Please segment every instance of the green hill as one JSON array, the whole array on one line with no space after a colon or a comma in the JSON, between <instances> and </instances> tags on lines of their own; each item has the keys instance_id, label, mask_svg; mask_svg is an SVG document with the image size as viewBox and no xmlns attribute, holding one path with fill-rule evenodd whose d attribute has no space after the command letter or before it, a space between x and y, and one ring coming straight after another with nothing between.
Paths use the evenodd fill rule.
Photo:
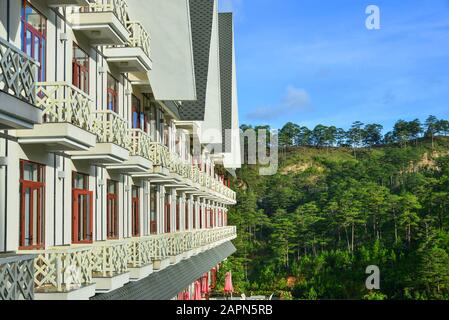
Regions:
<instances>
[{"instance_id":1,"label":"green hill","mask_svg":"<svg viewBox=\"0 0 449 320\"><path fill-rule=\"evenodd\" d=\"M323 148L305 147L282 149L278 173L272 176L258 176L258 166L243 166L234 182L238 196L238 205L230 211L230 223L238 226L237 253L226 264L224 270L232 269L237 290L247 293L280 294L283 298L314 299L449 299L449 139L441 137L434 139L419 139L413 142L366 148ZM368 291L365 286L365 268L373 264L380 268L381 290Z\"/></svg>"}]
</instances>

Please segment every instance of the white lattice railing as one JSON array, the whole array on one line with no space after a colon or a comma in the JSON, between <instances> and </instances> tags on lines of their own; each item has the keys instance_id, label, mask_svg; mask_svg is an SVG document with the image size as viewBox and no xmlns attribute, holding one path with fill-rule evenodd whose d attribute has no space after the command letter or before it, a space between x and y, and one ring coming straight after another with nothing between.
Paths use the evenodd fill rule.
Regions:
<instances>
[{"instance_id":1,"label":"white lattice railing","mask_svg":"<svg viewBox=\"0 0 449 320\"><path fill-rule=\"evenodd\" d=\"M31 104L36 105L36 82L39 64L17 48L0 37L0 90L18 98Z\"/></svg>"},{"instance_id":2,"label":"white lattice railing","mask_svg":"<svg viewBox=\"0 0 449 320\"><path fill-rule=\"evenodd\" d=\"M140 22L128 21L127 24L127 28L130 34L129 45L129 46L134 47L140 47L150 59L151 57L151 53L150 49L151 39L150 35Z\"/></svg>"},{"instance_id":3,"label":"white lattice railing","mask_svg":"<svg viewBox=\"0 0 449 320\"><path fill-rule=\"evenodd\" d=\"M94 276L105 277L111 277L125 273L128 271L129 253L129 240L112 240L114 241L99 242L93 243L92 254L92 271Z\"/></svg>"},{"instance_id":4,"label":"white lattice railing","mask_svg":"<svg viewBox=\"0 0 449 320\"><path fill-rule=\"evenodd\" d=\"M64 82L47 82L45 83L38 83L37 88L37 106L43 109L43 121L46 123L70 123L95 134L95 119L93 113L93 100L84 92L72 85Z\"/></svg>"},{"instance_id":5,"label":"white lattice railing","mask_svg":"<svg viewBox=\"0 0 449 320\"><path fill-rule=\"evenodd\" d=\"M0 299L13 299L20 294L25 298L32 299L33 295L33 281L36 292L65 292L78 289L84 286L93 284L93 277L112 277L125 273L131 268L139 268L150 264L152 260L161 260L199 248L232 240L236 237L236 226L218 228L179 232L122 240L116 240L94 243L86 246L56 247L44 250L21 252L23 254L33 254L34 256L25 256L11 260L12 258L0 259ZM19 263L16 267L16 273L11 273L13 263Z\"/></svg>"},{"instance_id":6,"label":"white lattice railing","mask_svg":"<svg viewBox=\"0 0 449 320\"><path fill-rule=\"evenodd\" d=\"M219 228L198 230L156 235L132 239L128 244L128 266L136 268L147 265L152 260L162 260L172 256L177 256L183 253L209 245L216 244L236 238L236 228L232 226Z\"/></svg>"},{"instance_id":7,"label":"white lattice railing","mask_svg":"<svg viewBox=\"0 0 449 320\"><path fill-rule=\"evenodd\" d=\"M98 111L94 112L96 116L96 131L98 138L98 142L103 143L114 143L126 149L131 150L131 139L129 126L127 121L114 112L109 110L105 111Z\"/></svg>"},{"instance_id":8,"label":"white lattice railing","mask_svg":"<svg viewBox=\"0 0 449 320\"><path fill-rule=\"evenodd\" d=\"M168 147L165 146L159 143L153 142L150 145L151 160L155 166L162 166L167 168L169 167L171 162L171 158L170 153Z\"/></svg>"},{"instance_id":9,"label":"white lattice railing","mask_svg":"<svg viewBox=\"0 0 449 320\"><path fill-rule=\"evenodd\" d=\"M80 288L83 286L92 284L91 253L91 247L57 247L46 250L30 251L28 253L38 255L34 260L34 283L36 291L55 292L65 292Z\"/></svg>"},{"instance_id":10,"label":"white lattice railing","mask_svg":"<svg viewBox=\"0 0 449 320\"><path fill-rule=\"evenodd\" d=\"M0 301L5 300L32 300L34 297L34 255L22 255L0 254Z\"/></svg>"},{"instance_id":11,"label":"white lattice railing","mask_svg":"<svg viewBox=\"0 0 449 320\"><path fill-rule=\"evenodd\" d=\"M128 10L128 6L124 0L95 0L89 4L90 11L97 12L113 12L124 26L126 26L129 19Z\"/></svg>"},{"instance_id":12,"label":"white lattice railing","mask_svg":"<svg viewBox=\"0 0 449 320\"><path fill-rule=\"evenodd\" d=\"M155 248L152 242L153 242L151 237L142 237L140 238L135 238L130 241L128 245L128 266L132 268L139 268L150 264L152 260L151 257L154 256Z\"/></svg>"},{"instance_id":13,"label":"white lattice railing","mask_svg":"<svg viewBox=\"0 0 449 320\"><path fill-rule=\"evenodd\" d=\"M134 156L140 156L145 158L151 160L152 155L151 154L150 148L151 144L151 137L146 133L140 129L132 129L130 130L131 134L131 155Z\"/></svg>"},{"instance_id":14,"label":"white lattice railing","mask_svg":"<svg viewBox=\"0 0 449 320\"><path fill-rule=\"evenodd\" d=\"M168 257L169 243L168 238L169 240L168 234L163 234L159 235L153 235L149 237L150 244L151 248L151 258L155 260L160 260L164 259Z\"/></svg>"}]
</instances>

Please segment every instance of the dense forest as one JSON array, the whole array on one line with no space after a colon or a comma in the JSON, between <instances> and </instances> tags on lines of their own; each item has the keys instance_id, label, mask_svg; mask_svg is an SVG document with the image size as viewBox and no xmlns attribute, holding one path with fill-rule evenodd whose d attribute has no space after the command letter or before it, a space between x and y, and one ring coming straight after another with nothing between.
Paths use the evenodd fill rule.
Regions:
<instances>
[{"instance_id":1,"label":"dense forest","mask_svg":"<svg viewBox=\"0 0 449 320\"><path fill-rule=\"evenodd\" d=\"M245 166L239 170L233 184L238 196L238 203L231 211L229 217L230 223L238 226L238 238L234 241L238 251L225 262L223 271L232 270L235 287L238 293L253 294L279 295L284 299L449 299L449 137L449 122L430 116L423 124L418 120L397 122L392 131L384 135L382 125L355 122L348 131L320 125L311 130L288 122L279 132L281 152L279 172L272 176L259 176L257 166ZM365 268L370 265L378 265L381 273L381 290L370 291L365 288Z\"/></svg>"}]
</instances>

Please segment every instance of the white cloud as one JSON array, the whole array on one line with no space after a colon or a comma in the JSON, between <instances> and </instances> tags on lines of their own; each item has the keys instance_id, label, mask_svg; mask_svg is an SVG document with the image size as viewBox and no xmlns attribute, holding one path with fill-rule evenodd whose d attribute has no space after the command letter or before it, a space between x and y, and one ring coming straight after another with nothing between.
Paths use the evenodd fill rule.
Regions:
<instances>
[{"instance_id":1,"label":"white cloud","mask_svg":"<svg viewBox=\"0 0 449 320\"><path fill-rule=\"evenodd\" d=\"M306 111L310 108L311 104L311 100L310 96L306 90L301 88L297 88L293 86L288 86L283 96L277 106L269 107L261 107L257 108L253 111L247 114L246 117L253 120L271 120L276 119L282 116L291 115L299 111Z\"/></svg>"},{"instance_id":2,"label":"white cloud","mask_svg":"<svg viewBox=\"0 0 449 320\"><path fill-rule=\"evenodd\" d=\"M282 103L283 107L287 108L300 109L298 110L304 109L309 107L310 103L310 97L306 90L302 89L299 89L292 86L289 86L286 91L286 93L282 101Z\"/></svg>"}]
</instances>

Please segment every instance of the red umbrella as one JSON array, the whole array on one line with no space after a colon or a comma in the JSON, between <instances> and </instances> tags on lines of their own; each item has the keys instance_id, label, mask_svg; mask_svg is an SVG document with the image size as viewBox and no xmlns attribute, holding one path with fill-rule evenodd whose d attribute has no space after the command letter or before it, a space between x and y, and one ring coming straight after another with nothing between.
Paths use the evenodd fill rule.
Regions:
<instances>
[{"instance_id":1,"label":"red umbrella","mask_svg":"<svg viewBox=\"0 0 449 320\"><path fill-rule=\"evenodd\" d=\"M208 273L205 273L202 278L202 293L206 294L209 293L209 288L208 277Z\"/></svg>"},{"instance_id":2,"label":"red umbrella","mask_svg":"<svg viewBox=\"0 0 449 320\"><path fill-rule=\"evenodd\" d=\"M231 272L227 272L225 278L225 283L224 292L227 293L233 293L234 291L233 285L232 282L232 276Z\"/></svg>"},{"instance_id":3,"label":"red umbrella","mask_svg":"<svg viewBox=\"0 0 449 320\"><path fill-rule=\"evenodd\" d=\"M195 285L194 290L194 295L193 300L201 300L201 283L198 281L196 281L194 287Z\"/></svg>"}]
</instances>

